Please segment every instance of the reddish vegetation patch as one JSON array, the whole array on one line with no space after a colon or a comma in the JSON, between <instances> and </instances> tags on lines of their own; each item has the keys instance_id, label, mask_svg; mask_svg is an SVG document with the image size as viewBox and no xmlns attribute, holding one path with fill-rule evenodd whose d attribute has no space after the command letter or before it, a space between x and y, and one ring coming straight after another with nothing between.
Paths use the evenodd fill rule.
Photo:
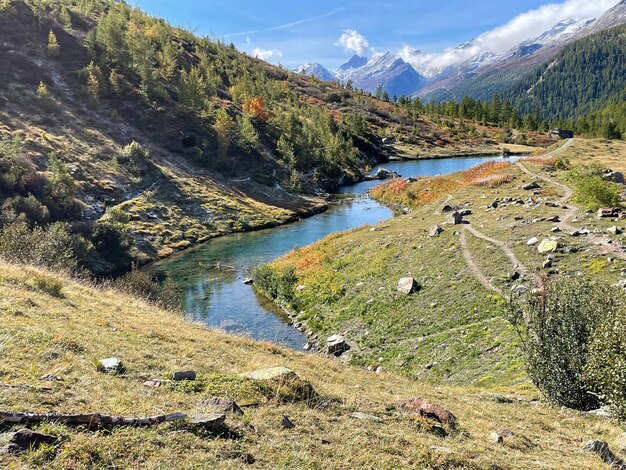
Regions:
<instances>
[{"instance_id":1,"label":"reddish vegetation patch","mask_svg":"<svg viewBox=\"0 0 626 470\"><path fill-rule=\"evenodd\" d=\"M501 172L511 164L507 162L493 162L484 163L457 175L422 178L414 183L408 183L404 180L397 179L372 189L372 195L376 198L405 205L420 205L430 203L461 188L473 186L481 186L496 187L512 181L513 175Z\"/></svg>"},{"instance_id":2,"label":"reddish vegetation patch","mask_svg":"<svg viewBox=\"0 0 626 470\"><path fill-rule=\"evenodd\" d=\"M500 170L509 166L511 163L505 162L489 161L491 162L486 162L472 168L464 172L463 173L463 179L467 184L472 184L476 181L481 180L485 178L494 174Z\"/></svg>"}]
</instances>

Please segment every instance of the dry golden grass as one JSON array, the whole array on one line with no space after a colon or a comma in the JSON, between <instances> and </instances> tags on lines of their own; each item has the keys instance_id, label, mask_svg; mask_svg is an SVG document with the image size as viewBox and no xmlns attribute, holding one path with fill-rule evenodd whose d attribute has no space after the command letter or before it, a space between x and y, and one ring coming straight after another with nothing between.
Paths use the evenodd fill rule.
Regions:
<instances>
[{"instance_id":1,"label":"dry golden grass","mask_svg":"<svg viewBox=\"0 0 626 470\"><path fill-rule=\"evenodd\" d=\"M599 468L597 457L581 452L581 442L592 437L612 441L621 431L606 421L571 411L555 409L537 400L537 391L492 390L427 386L385 373L379 375L313 354L304 354L207 329L145 303L109 290L99 290L50 273L0 263L0 345L3 359L0 363L0 408L21 411L96 412L130 415L149 415L174 411L201 412L203 400L216 395L231 395L241 403L259 402L261 406L246 409L245 418L228 418L228 425L241 435L237 440L200 435L172 424L148 429L118 429L111 432L73 429L51 423L39 428L65 438L57 454L34 452L18 457L0 457L2 464L11 468L47 467L56 468L241 468L252 455L258 468L489 468L528 468L541 465L553 468ZM236 377L241 372L272 366L290 366L328 400L326 406L268 401L255 385ZM444 439L420 430L414 420L388 407L398 399L420 396L449 408L459 419L460 429ZM167 379L173 370L192 368L199 372L199 381L188 386L151 388L141 385L146 378ZM129 369L125 376L109 376L97 372L93 361L118 355ZM490 443L489 432L506 427L517 435L502 446ZM282 414L289 415L297 428L285 431L276 424ZM378 416L383 421L365 421L349 416L356 410ZM45 373L62 376L62 382L46 382L40 379Z\"/></svg>"},{"instance_id":2,"label":"dry golden grass","mask_svg":"<svg viewBox=\"0 0 626 470\"><path fill-rule=\"evenodd\" d=\"M583 164L587 165L594 162L603 164L608 168L618 171L626 172L626 141L618 140L594 139L585 139L575 138L572 145L560 153L559 157L566 158L573 164Z\"/></svg>"}]
</instances>

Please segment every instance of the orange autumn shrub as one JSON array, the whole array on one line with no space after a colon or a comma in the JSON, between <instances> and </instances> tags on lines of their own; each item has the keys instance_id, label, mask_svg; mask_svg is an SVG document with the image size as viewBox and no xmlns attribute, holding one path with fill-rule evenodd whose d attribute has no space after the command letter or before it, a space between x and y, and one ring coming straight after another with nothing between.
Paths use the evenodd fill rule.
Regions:
<instances>
[{"instance_id":1,"label":"orange autumn shrub","mask_svg":"<svg viewBox=\"0 0 626 470\"><path fill-rule=\"evenodd\" d=\"M265 110L265 104L263 98L254 98L245 102L243 106L244 111L252 116L257 119L263 122L267 122L270 117L270 113Z\"/></svg>"}]
</instances>

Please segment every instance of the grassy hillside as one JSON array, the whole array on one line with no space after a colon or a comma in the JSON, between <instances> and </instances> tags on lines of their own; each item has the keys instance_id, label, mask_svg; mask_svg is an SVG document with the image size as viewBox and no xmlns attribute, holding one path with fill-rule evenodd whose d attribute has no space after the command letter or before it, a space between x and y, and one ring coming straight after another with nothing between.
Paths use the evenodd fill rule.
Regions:
<instances>
[{"instance_id":1,"label":"grassy hillside","mask_svg":"<svg viewBox=\"0 0 626 470\"><path fill-rule=\"evenodd\" d=\"M581 451L581 442L595 437L613 443L620 431L605 420L571 411L554 409L537 400L537 392L503 389L494 390L430 386L383 372L378 374L349 366L318 355L299 353L210 330L137 300L107 289L96 289L44 271L1 263L0 268L0 314L3 326L0 338L3 360L0 365L0 410L73 413L97 412L128 416L140 416L179 411L187 413L208 412L204 401L215 396L230 396L244 407L245 416L228 415L226 423L231 433L218 437L193 430L183 423L164 424L150 428L85 429L45 423L34 429L63 438L57 449L43 448L17 456L0 455L3 468L185 468L205 466L240 468L253 461L255 468L487 468L526 468L539 465L555 468L598 468L598 457ZM239 373L274 366L288 366L319 393L315 401L277 401L276 389L239 377ZM450 409L458 418L458 428L444 438L428 432L429 422L402 412L394 405L398 400L419 396ZM99 359L116 355L125 363L125 375L108 375L97 371L95 364ZM173 370L194 369L199 373L196 382L168 383ZM502 428L510 429L515 437L506 437L503 445L491 443L489 433ZM296 428L283 430L278 423L281 416L288 415ZM164 379L160 388L148 387L142 383L149 379ZM3 424L0 439L4 443L10 435L11 426ZM352 416L357 410L370 416L360 420ZM58 380L46 381L46 375L58 376Z\"/></svg>"},{"instance_id":2,"label":"grassy hillside","mask_svg":"<svg viewBox=\"0 0 626 470\"><path fill-rule=\"evenodd\" d=\"M114 249L102 247L97 232L119 230L129 233L135 242L134 255L139 262L153 260L214 236L284 223L325 208L325 201L315 196L339 185L360 179L366 168L393 155L396 150L383 144L382 137L391 136L418 146L421 154L435 148L497 148L493 128L464 133L416 116L408 107L398 106L339 86L294 74L243 54L228 45L178 29L122 3L112 1L12 0L0 4L0 181L1 225L21 218L31 225L70 221L72 230L97 248L88 267L101 273L127 268L131 259L113 260L106 254Z\"/></svg>"},{"instance_id":3,"label":"grassy hillside","mask_svg":"<svg viewBox=\"0 0 626 470\"><path fill-rule=\"evenodd\" d=\"M292 284L283 286L277 299L298 313L296 321L305 323L307 329L323 338L341 332L353 347L348 357L353 364L395 370L409 377L434 382L488 386L523 382L525 378L515 335L505 317L506 300L515 286L531 287L534 278L548 274L581 272L605 278L613 283L621 279L625 264L621 236L609 236L606 231L615 221L597 219L594 213L564 208L562 199L568 195L558 184L572 184L568 169L549 173L545 171L554 161L539 158L525 161L525 169L553 179L554 183L540 182L540 188L533 191L521 189L534 178L507 161L483 165L463 173L439 177L420 178L415 182L395 180L373 189L372 195L397 208L399 215L391 220L329 237L311 246L297 250L271 264L269 271L259 271L258 276L261 288L266 277L281 279L281 273L295 273L284 277ZM551 267L544 268L545 255L538 252L537 245L528 246L527 241L534 237L540 239L557 236L561 247L555 255ZM449 213L441 213L445 204L472 211L465 219L470 224L452 225L446 223ZM418 293L407 296L397 293L398 280L413 276L422 287ZM598 237L572 237L568 232L584 228L598 232ZM438 224L444 231L437 236L430 236L429 231ZM594 145L577 139L575 145ZM560 216L560 222L551 221L552 216Z\"/></svg>"}]
</instances>

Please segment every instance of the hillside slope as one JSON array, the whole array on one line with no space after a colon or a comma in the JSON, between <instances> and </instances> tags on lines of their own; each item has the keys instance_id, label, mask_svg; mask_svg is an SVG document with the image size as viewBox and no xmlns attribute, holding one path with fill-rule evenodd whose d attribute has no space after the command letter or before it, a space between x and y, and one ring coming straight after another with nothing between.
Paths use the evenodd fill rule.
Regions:
<instances>
[{"instance_id":1,"label":"hillside slope","mask_svg":"<svg viewBox=\"0 0 626 470\"><path fill-rule=\"evenodd\" d=\"M294 272L289 277L293 286L281 286L279 300L299 313L294 320L303 323L305 329L323 338L340 332L352 347L345 358L352 363L375 368L391 369L413 378L435 382L489 386L516 383L525 380L521 355L516 338L506 318L506 300L515 291L531 289L535 280L544 275L584 273L602 277L614 284L623 278L622 270L626 265L625 245L621 237L608 235L607 229L616 223L612 220L602 220L578 207L575 212L566 171L546 172L541 168L550 166L550 159L531 159L520 166L503 161L484 164L468 171L445 176L419 178L415 181L394 180L372 190L373 196L396 208L399 215L386 222L331 236L311 246L299 249L277 260L255 277L255 284L263 289L282 273ZM596 154L597 165L620 168L619 159L596 142L576 139L573 145L559 150L564 157L580 146L587 161L572 158L572 162L588 164L590 154ZM556 236L561 247L547 266L546 255L538 251L538 241ZM416 294L404 295L398 292L399 279L413 277L421 288ZM460 224L449 223L452 208L469 212ZM569 234L584 227L599 235L578 237ZM536 188L522 188L540 177L548 178ZM537 236L537 244L527 242Z\"/></svg>"},{"instance_id":2,"label":"hillside slope","mask_svg":"<svg viewBox=\"0 0 626 470\"><path fill-rule=\"evenodd\" d=\"M0 315L3 327L0 337L3 359L0 365L0 410L71 413L95 412L133 417L173 412L206 413L212 409L205 402L214 396L231 397L243 406L245 416L227 415L226 424L230 432L217 436L194 430L184 423L161 424L156 427L75 428L50 422L34 428L62 439L56 449L45 447L15 456L0 454L0 464L5 468L188 468L193 467L240 468L253 463L253 468L487 468L527 468L540 465L555 468L598 468L598 457L581 451L582 442L595 437L613 442L621 430L594 416L551 408L537 400L536 392L426 386L385 372L378 374L351 367L318 355L297 353L265 343L257 343L211 330L114 291L92 288L50 273L0 263ZM243 372L274 366L287 366L312 385L318 395L314 401L276 400L286 392L238 376ZM444 438L427 431L433 424L400 411L396 401L419 396L447 408L456 415L459 425ZM94 362L109 356L119 356L127 370L123 375L109 375L97 371ZM192 382L168 382L173 370L195 369L199 376ZM504 445L491 443L488 434L505 427L515 434L505 437ZM18 427L3 423L0 438L2 446ZM278 424L282 415L287 415L296 427L286 430ZM150 378L164 381L159 388L142 383Z\"/></svg>"}]
</instances>

